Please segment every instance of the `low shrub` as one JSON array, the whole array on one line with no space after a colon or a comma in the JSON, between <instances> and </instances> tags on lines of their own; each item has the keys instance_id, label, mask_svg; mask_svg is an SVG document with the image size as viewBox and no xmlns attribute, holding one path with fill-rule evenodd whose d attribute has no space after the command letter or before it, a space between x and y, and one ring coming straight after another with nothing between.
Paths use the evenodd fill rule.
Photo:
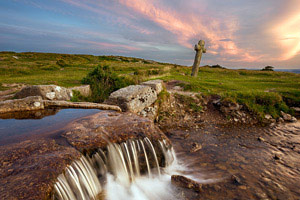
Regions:
<instances>
[{"instance_id":1,"label":"low shrub","mask_svg":"<svg viewBox=\"0 0 300 200\"><path fill-rule=\"evenodd\" d=\"M82 95L81 94L80 92L76 90L72 90L72 93L73 95L71 99L72 102L88 102L90 100L89 97L86 97Z\"/></svg>"},{"instance_id":2,"label":"low shrub","mask_svg":"<svg viewBox=\"0 0 300 200\"><path fill-rule=\"evenodd\" d=\"M127 86L133 84L132 81L129 80L124 77L120 77L115 73L112 71L110 67L106 65L104 66L99 65L84 78L83 77L82 83L85 84L89 84L91 88L92 93L91 97L91 101L96 102L102 102L108 98L111 93L119 89Z\"/></svg>"}]
</instances>

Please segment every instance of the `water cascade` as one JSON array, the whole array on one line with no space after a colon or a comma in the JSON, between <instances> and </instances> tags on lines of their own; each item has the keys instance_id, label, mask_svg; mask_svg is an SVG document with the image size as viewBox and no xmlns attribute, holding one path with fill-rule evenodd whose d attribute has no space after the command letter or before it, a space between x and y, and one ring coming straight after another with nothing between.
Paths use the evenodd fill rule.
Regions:
<instances>
[{"instance_id":1,"label":"water cascade","mask_svg":"<svg viewBox=\"0 0 300 200\"><path fill-rule=\"evenodd\" d=\"M99 149L91 155L82 156L79 160L74 161L65 171L65 173L61 174L54 186L54 192L53 199L66 200L81 199L79 200L99 199L98 197L101 192L105 191L106 199L158 199L168 199L172 193L168 194L171 171L175 168L171 166L177 164L175 154L173 148L164 140L157 142L157 146L153 145L149 138L134 140L129 140L120 144L113 143L109 143L105 150Z\"/></svg>"}]
</instances>

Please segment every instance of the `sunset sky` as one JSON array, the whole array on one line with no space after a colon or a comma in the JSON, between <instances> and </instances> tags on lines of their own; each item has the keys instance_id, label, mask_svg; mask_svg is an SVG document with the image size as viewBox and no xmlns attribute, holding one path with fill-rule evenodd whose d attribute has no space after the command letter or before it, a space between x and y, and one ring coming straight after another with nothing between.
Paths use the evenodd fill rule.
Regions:
<instances>
[{"instance_id":1,"label":"sunset sky","mask_svg":"<svg viewBox=\"0 0 300 200\"><path fill-rule=\"evenodd\" d=\"M166 62L188 65L193 64L194 54L193 46L200 39L206 40L207 53L203 57L201 65L210 64L218 64L232 68L261 68L267 65L271 65L280 68L300 69L300 0L151 0L39 0L0 0L0 51L13 51L22 52L26 51L91 54L98 55L119 55L143 58Z\"/></svg>"}]
</instances>

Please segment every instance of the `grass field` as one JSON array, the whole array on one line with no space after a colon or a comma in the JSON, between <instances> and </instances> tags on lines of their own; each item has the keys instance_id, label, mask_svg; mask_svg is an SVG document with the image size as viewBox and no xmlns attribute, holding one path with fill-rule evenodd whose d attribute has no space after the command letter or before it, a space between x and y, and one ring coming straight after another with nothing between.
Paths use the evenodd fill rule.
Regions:
<instances>
[{"instance_id":1,"label":"grass field","mask_svg":"<svg viewBox=\"0 0 300 200\"><path fill-rule=\"evenodd\" d=\"M300 75L286 72L277 72L223 69L206 67L200 68L198 77L190 77L191 69L192 68L170 64L154 62L141 59L116 56L69 55L65 54L37 53L26 53L0 52L0 90L4 90L2 83L50 84L55 84L66 87L80 85L83 78L95 67L99 65L109 65L119 76L123 76L136 82L149 79L159 78L165 80L177 80L182 81L181 86L188 91L200 92L205 95L218 94L224 98L244 104L251 110L262 115L268 113L278 118L280 110L289 111L288 106L300 106Z\"/></svg>"}]
</instances>

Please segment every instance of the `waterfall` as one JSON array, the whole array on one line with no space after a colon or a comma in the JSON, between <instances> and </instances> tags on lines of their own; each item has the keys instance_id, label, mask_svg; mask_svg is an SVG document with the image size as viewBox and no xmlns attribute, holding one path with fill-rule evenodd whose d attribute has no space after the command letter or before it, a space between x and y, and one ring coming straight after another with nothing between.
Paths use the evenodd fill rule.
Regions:
<instances>
[{"instance_id":1,"label":"waterfall","mask_svg":"<svg viewBox=\"0 0 300 200\"><path fill-rule=\"evenodd\" d=\"M69 200L76 199L85 200L92 199L96 199L96 197L102 190L101 185L92 167L86 158L83 156L78 160L74 161L66 170L64 174L59 175L58 180L54 186L56 199Z\"/></svg>"},{"instance_id":2,"label":"waterfall","mask_svg":"<svg viewBox=\"0 0 300 200\"><path fill-rule=\"evenodd\" d=\"M109 143L105 150L99 149L91 155L86 155L75 161L66 169L64 173L59 176L54 186L54 192L53 199L64 200L71 200L78 199L82 200L89 199L96 199L99 194L104 191L107 199L158 199L166 199L167 192L170 188L168 186L170 177L168 177L162 172L167 172L169 167L173 164L176 158L173 148L164 140L158 141L156 149L149 138L134 140L128 140L120 144L113 143ZM145 188L153 184L153 188L148 188L150 192ZM154 194L150 191L156 188L157 192Z\"/></svg>"}]
</instances>

